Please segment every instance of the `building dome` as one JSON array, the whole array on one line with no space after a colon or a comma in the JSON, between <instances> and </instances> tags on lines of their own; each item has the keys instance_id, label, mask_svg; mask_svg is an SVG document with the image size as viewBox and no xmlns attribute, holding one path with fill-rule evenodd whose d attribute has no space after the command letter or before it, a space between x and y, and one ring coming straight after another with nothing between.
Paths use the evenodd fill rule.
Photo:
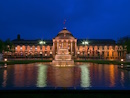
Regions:
<instances>
[{"instance_id":1,"label":"building dome","mask_svg":"<svg viewBox=\"0 0 130 98\"><path fill-rule=\"evenodd\" d=\"M60 31L59 34L63 33L64 34L68 34L66 33L71 34L70 31L69 32L66 28L62 28L64 29Z\"/></svg>"},{"instance_id":2,"label":"building dome","mask_svg":"<svg viewBox=\"0 0 130 98\"><path fill-rule=\"evenodd\" d=\"M66 28L62 28L64 29L60 31L56 37L56 38L61 39L70 39L74 38L70 31L69 32Z\"/></svg>"}]
</instances>

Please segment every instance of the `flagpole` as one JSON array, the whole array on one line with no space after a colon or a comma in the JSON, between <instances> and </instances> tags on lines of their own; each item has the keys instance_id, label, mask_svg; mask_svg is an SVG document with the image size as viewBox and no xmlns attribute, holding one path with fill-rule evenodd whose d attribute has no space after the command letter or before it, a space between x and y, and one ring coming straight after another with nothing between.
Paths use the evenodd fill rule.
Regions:
<instances>
[{"instance_id":1,"label":"flagpole","mask_svg":"<svg viewBox=\"0 0 130 98\"><path fill-rule=\"evenodd\" d=\"M66 18L63 23L64 25L64 27L62 28L66 29L65 25L66 21Z\"/></svg>"}]
</instances>

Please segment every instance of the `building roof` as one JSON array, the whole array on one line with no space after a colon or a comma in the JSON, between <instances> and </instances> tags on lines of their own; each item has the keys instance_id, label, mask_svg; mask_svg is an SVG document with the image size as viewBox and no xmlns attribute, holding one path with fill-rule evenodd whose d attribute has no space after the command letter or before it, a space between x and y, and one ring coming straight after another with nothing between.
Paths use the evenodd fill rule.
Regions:
<instances>
[{"instance_id":1,"label":"building roof","mask_svg":"<svg viewBox=\"0 0 130 98\"><path fill-rule=\"evenodd\" d=\"M32 45L30 46L35 45L33 46L41 45L38 43L42 40L39 39L35 40L29 40L19 39L21 40L16 39L11 41L13 42L12 43L15 45ZM53 44L52 40L43 40L41 41L45 41L45 45L44 43L45 46L48 45L52 46Z\"/></svg>"},{"instance_id":2,"label":"building roof","mask_svg":"<svg viewBox=\"0 0 130 98\"><path fill-rule=\"evenodd\" d=\"M69 32L66 28L63 28L63 30L61 30L55 38L56 39L75 39L75 37L71 34L70 30Z\"/></svg>"},{"instance_id":3,"label":"building roof","mask_svg":"<svg viewBox=\"0 0 130 98\"><path fill-rule=\"evenodd\" d=\"M77 45L80 46L85 46L81 43L83 42L86 41L88 41L88 45L116 45L116 44L115 40L111 39L86 39L88 40L84 39L78 39L77 41ZM12 41L15 45L32 45L30 46L35 45L33 46L41 45L39 43L41 40L40 39L34 40L29 40L19 39L21 40L16 39ZM52 46L53 45L53 41L51 40L42 40L45 41L46 42L45 46L48 45Z\"/></svg>"},{"instance_id":4,"label":"building roof","mask_svg":"<svg viewBox=\"0 0 130 98\"><path fill-rule=\"evenodd\" d=\"M116 45L116 44L115 40L111 39L86 39L88 40L84 39L77 39L77 43L78 46L82 46L86 44L81 43L87 41L88 43L88 45ZM17 35L17 39L11 41L16 45L36 45L34 46L41 45L39 43L41 40L42 39L30 40L25 40L20 38L20 34L18 37ZM71 32L66 29L67 28L62 28L64 29L60 31L55 38L56 39L76 39L71 33ZM51 40L43 40L41 41L45 41L45 44L42 45L48 45L52 46L53 45L53 41Z\"/></svg>"},{"instance_id":5,"label":"building roof","mask_svg":"<svg viewBox=\"0 0 130 98\"><path fill-rule=\"evenodd\" d=\"M84 45L81 43L87 41L88 43L88 45L116 45L116 44L115 40L111 39L78 39L77 42L78 47L79 46L82 45L80 46Z\"/></svg>"}]
</instances>

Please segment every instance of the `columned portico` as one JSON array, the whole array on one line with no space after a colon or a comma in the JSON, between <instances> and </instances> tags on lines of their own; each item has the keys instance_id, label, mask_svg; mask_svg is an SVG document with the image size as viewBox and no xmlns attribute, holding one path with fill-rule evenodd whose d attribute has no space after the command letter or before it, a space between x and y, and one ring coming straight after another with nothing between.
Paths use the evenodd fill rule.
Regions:
<instances>
[{"instance_id":1,"label":"columned portico","mask_svg":"<svg viewBox=\"0 0 130 98\"><path fill-rule=\"evenodd\" d=\"M59 48L65 48L69 50L70 50L70 54L75 56L76 55L76 51L75 47L77 47L77 39L73 37L73 36L65 27L63 30L59 32L57 36L53 39L53 47L54 51L53 49L54 54L53 52L54 56L56 53L56 51L58 51ZM55 51L56 48L58 50Z\"/></svg>"}]
</instances>

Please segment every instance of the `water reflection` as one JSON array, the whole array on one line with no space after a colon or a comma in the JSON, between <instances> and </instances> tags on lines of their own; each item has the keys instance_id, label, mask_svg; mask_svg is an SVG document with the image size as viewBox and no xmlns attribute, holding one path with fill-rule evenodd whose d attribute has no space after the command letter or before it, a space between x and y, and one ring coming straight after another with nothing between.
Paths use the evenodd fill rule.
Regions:
<instances>
[{"instance_id":1,"label":"water reflection","mask_svg":"<svg viewBox=\"0 0 130 98\"><path fill-rule=\"evenodd\" d=\"M37 83L37 87L45 87L46 85L47 71L47 66L42 64L38 64L38 70Z\"/></svg>"},{"instance_id":2,"label":"water reflection","mask_svg":"<svg viewBox=\"0 0 130 98\"><path fill-rule=\"evenodd\" d=\"M14 82L13 83L15 87L27 87L34 86L36 79L37 75L36 71L37 73L37 69L35 69L35 66L31 64L19 64L21 65L17 65L7 66L10 67L14 67L14 70L11 71L14 73L12 77L14 76ZM9 72L11 70L10 68Z\"/></svg>"},{"instance_id":3,"label":"water reflection","mask_svg":"<svg viewBox=\"0 0 130 98\"><path fill-rule=\"evenodd\" d=\"M6 86L7 82L6 84L7 80L7 70L4 70L3 73L3 80L2 87L6 87Z\"/></svg>"},{"instance_id":4,"label":"water reflection","mask_svg":"<svg viewBox=\"0 0 130 98\"><path fill-rule=\"evenodd\" d=\"M79 84L80 74L80 69L77 67L66 67L62 68L56 67L49 67L48 70L48 76L46 77L48 77L47 81L48 79L48 84L53 87L74 87Z\"/></svg>"},{"instance_id":5,"label":"water reflection","mask_svg":"<svg viewBox=\"0 0 130 98\"><path fill-rule=\"evenodd\" d=\"M90 82L89 69L88 70L89 64L85 64L80 66L81 70L81 87L90 87Z\"/></svg>"},{"instance_id":6,"label":"water reflection","mask_svg":"<svg viewBox=\"0 0 130 98\"><path fill-rule=\"evenodd\" d=\"M125 73L121 72L121 80L120 81L123 88L124 86L124 74Z\"/></svg>"},{"instance_id":7,"label":"water reflection","mask_svg":"<svg viewBox=\"0 0 130 98\"><path fill-rule=\"evenodd\" d=\"M115 65L109 65L110 67L110 87L114 87L115 83L115 78L114 71L115 73L114 66Z\"/></svg>"},{"instance_id":8,"label":"water reflection","mask_svg":"<svg viewBox=\"0 0 130 98\"><path fill-rule=\"evenodd\" d=\"M99 64L87 63L81 64L71 67L54 67L49 64L40 63L37 63L33 64L23 64L9 65L7 69L5 70L1 69L0 72L0 88L5 87L47 87L89 87L93 88L96 87L112 87L129 88L130 90L130 71L122 70L118 69L118 66L116 65Z\"/></svg>"}]
</instances>

